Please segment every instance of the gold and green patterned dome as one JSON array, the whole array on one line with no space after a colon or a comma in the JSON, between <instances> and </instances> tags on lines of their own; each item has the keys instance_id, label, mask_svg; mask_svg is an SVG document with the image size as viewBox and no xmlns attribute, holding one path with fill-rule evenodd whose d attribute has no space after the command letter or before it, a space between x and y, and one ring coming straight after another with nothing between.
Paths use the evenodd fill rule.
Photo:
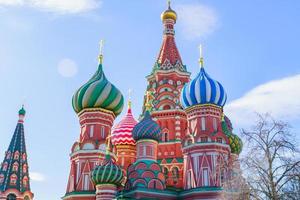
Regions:
<instances>
[{"instance_id":1,"label":"gold and green patterned dome","mask_svg":"<svg viewBox=\"0 0 300 200\"><path fill-rule=\"evenodd\" d=\"M112 111L116 116L120 114L123 108L124 103L124 99L122 93L111 83L107 79L103 71L102 60L102 55L99 55L100 61L96 72L89 81L82 86L77 90L73 96L72 101L73 108L76 113L80 113L83 109L94 108L99 108L107 110Z\"/></svg>"},{"instance_id":2,"label":"gold and green patterned dome","mask_svg":"<svg viewBox=\"0 0 300 200\"><path fill-rule=\"evenodd\" d=\"M230 120L225 115L225 119L222 120L222 129L224 133L225 133L229 140L229 144L231 149L231 152L235 154L240 154L242 150L243 146L243 142L242 141L236 134L232 133L232 128Z\"/></svg>"}]
</instances>

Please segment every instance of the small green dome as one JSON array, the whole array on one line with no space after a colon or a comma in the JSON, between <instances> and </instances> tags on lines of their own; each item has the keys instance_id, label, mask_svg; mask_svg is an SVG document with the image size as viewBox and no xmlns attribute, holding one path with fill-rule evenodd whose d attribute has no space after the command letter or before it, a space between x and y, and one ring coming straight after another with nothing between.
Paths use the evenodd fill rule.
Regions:
<instances>
[{"instance_id":1,"label":"small green dome","mask_svg":"<svg viewBox=\"0 0 300 200\"><path fill-rule=\"evenodd\" d=\"M72 101L73 108L76 113L78 113L84 109L89 108L101 108L107 110L112 111L116 116L120 114L123 108L124 103L124 99L122 93L111 83L107 79L103 71L102 64L100 63L96 72L89 81L82 86L77 90L73 96Z\"/></svg>"},{"instance_id":2,"label":"small green dome","mask_svg":"<svg viewBox=\"0 0 300 200\"><path fill-rule=\"evenodd\" d=\"M19 115L25 115L26 113L26 112L23 106L22 107L19 111L19 113L18 111Z\"/></svg>"},{"instance_id":3,"label":"small green dome","mask_svg":"<svg viewBox=\"0 0 300 200\"><path fill-rule=\"evenodd\" d=\"M224 133L225 133L229 140L229 144L231 149L231 152L235 154L240 154L242 150L243 146L243 142L242 141L236 134L232 133L231 126L232 125L227 123L230 123L229 119L227 119L228 122L225 120L222 121L222 129Z\"/></svg>"},{"instance_id":4,"label":"small green dome","mask_svg":"<svg viewBox=\"0 0 300 200\"><path fill-rule=\"evenodd\" d=\"M102 184L108 184L121 185L123 178L123 172L122 170L110 157L106 158L105 159L100 165L96 166L92 172L91 173L91 178L93 182L95 185Z\"/></svg>"}]
</instances>

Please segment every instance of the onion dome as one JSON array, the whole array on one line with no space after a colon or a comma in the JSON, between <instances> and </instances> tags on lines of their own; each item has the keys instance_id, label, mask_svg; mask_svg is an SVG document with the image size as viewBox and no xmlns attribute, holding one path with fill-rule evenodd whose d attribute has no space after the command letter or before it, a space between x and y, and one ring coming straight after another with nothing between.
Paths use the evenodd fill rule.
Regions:
<instances>
[{"instance_id":1,"label":"onion dome","mask_svg":"<svg viewBox=\"0 0 300 200\"><path fill-rule=\"evenodd\" d=\"M121 168L113 161L109 155L106 155L106 157L101 164L95 167L91 173L91 178L93 182L95 185L104 184L108 184L121 185L123 177L123 172Z\"/></svg>"},{"instance_id":2,"label":"onion dome","mask_svg":"<svg viewBox=\"0 0 300 200\"><path fill-rule=\"evenodd\" d=\"M161 15L161 20L163 21L167 19L171 19L175 21L176 23L177 15L175 11L171 9L170 2L169 0L168 2L168 9L164 11Z\"/></svg>"},{"instance_id":3,"label":"onion dome","mask_svg":"<svg viewBox=\"0 0 300 200\"><path fill-rule=\"evenodd\" d=\"M108 81L103 71L102 62L102 54L100 54L99 59L99 63L98 68L96 72L89 81L82 86L77 90L73 96L72 103L74 111L78 113L84 109L91 108L99 108L107 110L112 111L116 116L120 114L123 108L124 102L123 96L121 92L113 84Z\"/></svg>"},{"instance_id":4,"label":"onion dome","mask_svg":"<svg viewBox=\"0 0 300 200\"><path fill-rule=\"evenodd\" d=\"M19 112L19 115L25 115L26 113L25 108L24 110L24 106L21 106L23 107L19 110L18 114Z\"/></svg>"},{"instance_id":5,"label":"onion dome","mask_svg":"<svg viewBox=\"0 0 300 200\"><path fill-rule=\"evenodd\" d=\"M226 93L222 85L217 81L212 79L205 71L203 67L201 67L200 71L195 78L188 83L184 85L184 86L181 93L181 103L184 108L187 108L195 105L202 104L213 104L222 107L226 104L227 97Z\"/></svg>"},{"instance_id":6,"label":"onion dome","mask_svg":"<svg viewBox=\"0 0 300 200\"><path fill-rule=\"evenodd\" d=\"M149 189L164 190L166 186L166 183L165 176L162 172L161 167L157 162L149 160L141 160L143 161L138 161L129 166L127 170L127 181L125 185L125 190L130 190L133 188L142 188Z\"/></svg>"},{"instance_id":7,"label":"onion dome","mask_svg":"<svg viewBox=\"0 0 300 200\"><path fill-rule=\"evenodd\" d=\"M229 140L229 144L231 149L231 152L235 154L240 154L242 150L243 144L242 140L235 134L233 133L232 132L230 119L225 116L225 119L222 120L222 129L224 133L225 133Z\"/></svg>"},{"instance_id":8,"label":"onion dome","mask_svg":"<svg viewBox=\"0 0 300 200\"><path fill-rule=\"evenodd\" d=\"M135 141L132 136L132 131L137 122L134 118L132 114L131 107L131 103L129 100L128 105L128 109L126 114L122 120L115 126L112 132L111 140L113 145L135 145Z\"/></svg>"},{"instance_id":9,"label":"onion dome","mask_svg":"<svg viewBox=\"0 0 300 200\"><path fill-rule=\"evenodd\" d=\"M152 139L158 141L160 141L161 137L161 130L158 124L154 121L153 120L148 110L146 110L143 119L132 129L133 138L137 141L141 139Z\"/></svg>"}]
</instances>

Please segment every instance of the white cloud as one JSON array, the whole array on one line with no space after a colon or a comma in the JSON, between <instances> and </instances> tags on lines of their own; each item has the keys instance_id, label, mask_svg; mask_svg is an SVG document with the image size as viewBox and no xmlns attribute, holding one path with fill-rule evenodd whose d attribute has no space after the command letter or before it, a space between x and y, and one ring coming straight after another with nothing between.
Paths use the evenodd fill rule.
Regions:
<instances>
[{"instance_id":1,"label":"white cloud","mask_svg":"<svg viewBox=\"0 0 300 200\"><path fill-rule=\"evenodd\" d=\"M45 177L43 174L36 172L31 172L30 174L30 178L32 181L41 182L45 181L46 178Z\"/></svg>"},{"instance_id":2,"label":"white cloud","mask_svg":"<svg viewBox=\"0 0 300 200\"><path fill-rule=\"evenodd\" d=\"M72 77L76 75L78 71L78 69L77 65L73 60L66 58L62 59L58 64L58 67L57 68L60 75L64 77Z\"/></svg>"},{"instance_id":3,"label":"white cloud","mask_svg":"<svg viewBox=\"0 0 300 200\"><path fill-rule=\"evenodd\" d=\"M0 7L1 5L8 6L26 6L35 8L40 10L57 13L62 14L73 14L85 12L95 9L101 6L102 2L101 0L0 0Z\"/></svg>"},{"instance_id":4,"label":"white cloud","mask_svg":"<svg viewBox=\"0 0 300 200\"><path fill-rule=\"evenodd\" d=\"M13 6L19 5L23 5L24 1L25 0L0 0L0 5Z\"/></svg>"},{"instance_id":5,"label":"white cloud","mask_svg":"<svg viewBox=\"0 0 300 200\"><path fill-rule=\"evenodd\" d=\"M181 4L183 5L179 5L176 7L176 11L178 14L178 22L179 26L182 26L180 30L183 31L184 34L188 39L201 38L205 37L215 31L218 26L218 18L215 10L212 8L208 6L200 4Z\"/></svg>"},{"instance_id":6,"label":"white cloud","mask_svg":"<svg viewBox=\"0 0 300 200\"><path fill-rule=\"evenodd\" d=\"M255 117L255 112L261 113L265 113L267 112L271 113L274 117L290 121L300 119L300 74L296 75L277 80L274 80L258 86L248 92L240 98L228 103L228 105L224 107L225 111L232 120L240 126L247 126L252 124L251 118Z\"/></svg>"}]
</instances>

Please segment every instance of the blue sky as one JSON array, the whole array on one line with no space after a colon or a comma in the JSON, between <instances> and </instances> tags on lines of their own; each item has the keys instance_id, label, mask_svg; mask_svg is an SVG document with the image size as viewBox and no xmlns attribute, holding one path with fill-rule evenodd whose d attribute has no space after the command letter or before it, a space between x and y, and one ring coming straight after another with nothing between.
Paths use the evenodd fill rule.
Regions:
<instances>
[{"instance_id":1,"label":"blue sky","mask_svg":"<svg viewBox=\"0 0 300 200\"><path fill-rule=\"evenodd\" d=\"M2 94L0 100L1 109L0 116L0 157L1 161L12 135L17 121L17 111L24 102L27 112L25 127L30 169L32 176L31 184L37 200L49 200L58 199L64 195L69 171L69 158L70 148L79 135L79 126L78 119L71 105L71 98L75 90L91 77L96 69L100 38L105 40L104 55L104 69L108 79L122 91L126 98L128 89L132 88L133 111L136 117L140 114L143 96L146 86L145 76L150 73L160 47L162 38L162 25L159 14L166 8L166 2L162 0L127 1L105 0L0 0L0 82ZM292 125L294 133L299 130L300 110L300 65L299 61L300 33L300 1L267 0L263 1L255 0L210 1L206 0L173 0L172 7L178 12L178 22L176 26L176 41L183 60L194 77L198 70L198 44L203 44L206 70L211 76L222 83L228 93L228 102L224 109L231 118L237 130L250 124L254 112L271 112L275 117L289 121Z\"/></svg>"}]
</instances>

